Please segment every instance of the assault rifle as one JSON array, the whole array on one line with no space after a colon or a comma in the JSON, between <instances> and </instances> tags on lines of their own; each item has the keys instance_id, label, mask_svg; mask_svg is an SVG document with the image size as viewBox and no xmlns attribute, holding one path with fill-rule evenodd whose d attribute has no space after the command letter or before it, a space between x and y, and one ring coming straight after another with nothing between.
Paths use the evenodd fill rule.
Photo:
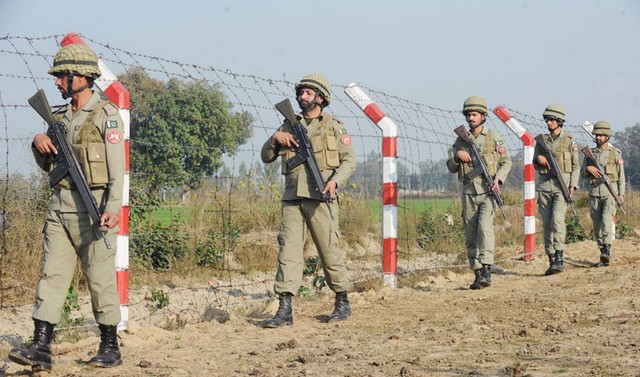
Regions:
<instances>
[{"instance_id":1,"label":"assault rifle","mask_svg":"<svg viewBox=\"0 0 640 377\"><path fill-rule=\"evenodd\" d=\"M106 236L108 229L106 226L101 226L101 214L95 199L92 194L75 155L72 146L66 136L67 131L65 125L61 122L56 121L53 115L44 91L41 89L27 101L45 121L49 126L52 137L52 141L58 152L57 155L52 156L54 162L58 162L56 168L49 172L49 178L53 186L69 175L75 188L79 193L93 223L98 229L102 236L107 248L111 250L111 246Z\"/></svg>"},{"instance_id":2,"label":"assault rifle","mask_svg":"<svg viewBox=\"0 0 640 377\"><path fill-rule=\"evenodd\" d=\"M590 147L586 147L581 150L589 161L590 160L593 164L600 172L601 176L595 183L597 185L604 183L608 190L611 194L623 213L626 215L626 212L623 207L623 203L617 193L616 189L613 185L610 179L607 175L603 166L599 162L596 158L592 151Z\"/></svg>"},{"instance_id":3,"label":"assault rifle","mask_svg":"<svg viewBox=\"0 0 640 377\"><path fill-rule=\"evenodd\" d=\"M473 165L474 169L465 175L465 179L472 179L480 175L483 175L483 180L487 187L490 195L493 197L505 220L507 219L506 215L503 209L504 202L498 190L493 190L493 183L494 181L490 174L485 162L477 148L474 142L470 139L465 127L462 125L454 129L454 131L462 140L466 142L472 158L471 164Z\"/></svg>"},{"instance_id":4,"label":"assault rifle","mask_svg":"<svg viewBox=\"0 0 640 377\"><path fill-rule=\"evenodd\" d=\"M574 217L578 217L574 205L574 200L570 195L570 191L567 186L562 175L562 171L560 169L556 159L553 153L547 146L543 139L542 134L535 138L537 142L543 150L546 158L549 163L550 168L548 173L543 175L549 179L556 177L558 181L564 198L566 202L570 205L574 215Z\"/></svg>"},{"instance_id":5,"label":"assault rifle","mask_svg":"<svg viewBox=\"0 0 640 377\"><path fill-rule=\"evenodd\" d=\"M304 126L297 120L289 99L285 99L275 105L276 109L288 120L293 127L293 134L294 138L298 144L298 147L295 147L296 156L292 157L286 161L287 166L289 170L293 169L303 163L305 163L312 174L318 190L322 196L321 200L325 202L332 220L334 220L334 216L330 206L330 204L333 200L329 192L322 193L326 185L323 179L314 154L312 146L309 140Z\"/></svg>"}]
</instances>

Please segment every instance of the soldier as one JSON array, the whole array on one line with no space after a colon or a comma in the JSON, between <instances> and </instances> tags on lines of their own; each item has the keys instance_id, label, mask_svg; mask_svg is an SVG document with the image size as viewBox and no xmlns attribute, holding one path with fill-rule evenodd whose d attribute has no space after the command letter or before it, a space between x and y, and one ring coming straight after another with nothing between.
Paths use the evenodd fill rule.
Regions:
<instances>
[{"instance_id":1,"label":"soldier","mask_svg":"<svg viewBox=\"0 0 640 377\"><path fill-rule=\"evenodd\" d=\"M616 212L616 201L603 182L599 180L602 176L599 170L589 159L584 158L581 169L581 176L589 181L589 200L590 214L593 224L593 230L599 248L601 252L599 266L608 266L611 258L611 243L614 237L612 219ZM595 136L596 147L590 149L609 178L619 197L620 201L624 203L625 189L625 179L624 164L621 151L609 144L609 140L612 133L611 125L606 121L597 121L591 133Z\"/></svg>"},{"instance_id":2,"label":"soldier","mask_svg":"<svg viewBox=\"0 0 640 377\"><path fill-rule=\"evenodd\" d=\"M285 188L282 198L282 220L278 241L279 245L278 268L275 279L274 290L279 296L279 309L273 318L262 323L264 328L275 328L293 323L291 300L301 285L304 265L303 250L308 227L317 248L328 286L336 293L334 309L329 318L329 322L345 320L351 312L347 294L350 287L345 262L342 254L337 248L340 234L338 224L338 206L335 200L330 205L335 216L332 220L328 208L321 199L321 194L313 183L312 174L304 163L290 170L285 162L296 154L293 147L298 145L293 136L292 125L286 120L265 143L260 154L264 163L270 163L276 160L278 156L282 157L282 173L285 177ZM342 122L323 110L331 102L329 82L322 76L315 73L303 77L295 87L297 101L302 112L297 117L306 130L313 148L318 165L326 185L322 193L328 192L333 198L336 194L336 189L343 186L356 169L356 158L352 145L352 140Z\"/></svg>"},{"instance_id":3,"label":"soldier","mask_svg":"<svg viewBox=\"0 0 640 377\"><path fill-rule=\"evenodd\" d=\"M494 253L495 239L494 228L495 202L481 176L471 178L465 175L474 168L467 145L462 138L458 137L454 143L451 152L452 156L447 161L447 166L450 172L458 174L458 178L463 184L461 195L462 201L462 213L468 259L475 276L474 282L470 285L470 289L480 289L491 286L491 266L494 262ZM485 125L488 110L485 100L478 96L471 96L464 101L462 112L469 126L469 135L476 145L486 164L493 179L493 190L499 193L499 187L505 180L511 168L512 163L503 140L497 132L489 130Z\"/></svg>"},{"instance_id":4,"label":"soldier","mask_svg":"<svg viewBox=\"0 0 640 377\"><path fill-rule=\"evenodd\" d=\"M544 233L544 240L545 250L549 260L549 267L545 272L545 276L562 272L566 230L565 216L567 205L559 180L562 179L569 191L570 198L572 198L577 187L579 178L579 168L578 145L573 136L562 128L565 121L565 113L563 107L557 104L552 104L547 107L543 113L543 118L547 125L549 134L541 134L536 137L536 146L534 151L533 164L538 173L537 194L538 209L541 216ZM553 154L561 172L561 178L549 174L551 166L541 142L545 145L547 150Z\"/></svg>"},{"instance_id":5,"label":"soldier","mask_svg":"<svg viewBox=\"0 0 640 377\"><path fill-rule=\"evenodd\" d=\"M101 225L109 228L106 236L113 248L108 250L99 231L94 227L81 197L68 176L55 185L44 228L43 257L42 273L36 288L36 300L32 316L35 326L33 342L29 347L13 349L8 355L11 360L22 365L30 365L36 369L51 370L52 364L50 346L54 328L61 316L61 312L79 258L91 295L92 310L101 333L101 339L97 355L89 361L90 366L111 367L123 364L117 340L117 326L121 319L115 272L116 236L122 202L125 158L123 136L123 122L116 107L91 89L95 79L101 75L96 54L85 44L71 44L61 48L56 54L52 68L47 72L55 77L55 84L64 99L71 98L71 102L54 111L55 118L66 126L68 139L72 145L89 186L102 214ZM37 163L45 171L52 171L57 163L52 159L58 152L49 133L35 135L31 148Z\"/></svg>"}]
</instances>

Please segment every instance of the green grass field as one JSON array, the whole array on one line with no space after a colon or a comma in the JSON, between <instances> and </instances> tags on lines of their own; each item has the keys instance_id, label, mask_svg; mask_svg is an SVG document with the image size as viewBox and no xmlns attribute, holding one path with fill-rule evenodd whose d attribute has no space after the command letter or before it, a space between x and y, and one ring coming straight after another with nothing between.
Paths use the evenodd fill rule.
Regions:
<instances>
[{"instance_id":1,"label":"green grass field","mask_svg":"<svg viewBox=\"0 0 640 377\"><path fill-rule=\"evenodd\" d=\"M436 199L403 199L398 201L398 214L399 218L408 216L417 215L427 210L435 211L439 213L445 213L454 201L448 198L438 198ZM187 223L193 218L192 207L180 207L172 206L170 207L162 207L152 212L151 216L155 219L159 220L162 225L170 225L175 219L180 223ZM382 213L382 205L380 200L367 200L366 205L367 210L370 214L370 217L374 219L381 219Z\"/></svg>"},{"instance_id":2,"label":"green grass field","mask_svg":"<svg viewBox=\"0 0 640 377\"><path fill-rule=\"evenodd\" d=\"M398 200L398 217L406 216L412 213L419 214L427 210L437 211L437 212L442 213L446 212L454 201L448 198L438 198L434 199L404 199ZM380 200L369 200L367 205L373 217L381 218L382 214L382 205Z\"/></svg>"}]
</instances>

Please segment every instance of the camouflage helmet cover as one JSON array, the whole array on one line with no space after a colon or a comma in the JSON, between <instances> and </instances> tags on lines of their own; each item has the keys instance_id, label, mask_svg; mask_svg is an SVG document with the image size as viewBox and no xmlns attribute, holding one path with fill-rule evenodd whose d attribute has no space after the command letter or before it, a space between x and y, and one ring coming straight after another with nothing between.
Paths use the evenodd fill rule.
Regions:
<instances>
[{"instance_id":1,"label":"camouflage helmet cover","mask_svg":"<svg viewBox=\"0 0 640 377\"><path fill-rule=\"evenodd\" d=\"M323 76L319 74L308 74L303 77L295 86L296 94L298 94L300 88L307 87L311 88L320 93L324 99L323 107L328 106L331 101L331 87L327 79Z\"/></svg>"},{"instance_id":2,"label":"camouflage helmet cover","mask_svg":"<svg viewBox=\"0 0 640 377\"><path fill-rule=\"evenodd\" d=\"M480 113L486 116L488 113L488 108L486 102L482 97L478 96L471 96L464 101L462 113L466 115L467 112L475 111Z\"/></svg>"},{"instance_id":3,"label":"camouflage helmet cover","mask_svg":"<svg viewBox=\"0 0 640 377\"><path fill-rule=\"evenodd\" d=\"M612 136L613 134L611 126L609 122L605 121L599 121L594 124L594 127L591 134L596 135Z\"/></svg>"},{"instance_id":4,"label":"camouflage helmet cover","mask_svg":"<svg viewBox=\"0 0 640 377\"><path fill-rule=\"evenodd\" d=\"M565 117L565 113L564 109L561 105L557 104L551 104L546 108L542 115L544 119L548 118L558 120L563 122L566 120Z\"/></svg>"},{"instance_id":5,"label":"camouflage helmet cover","mask_svg":"<svg viewBox=\"0 0 640 377\"><path fill-rule=\"evenodd\" d=\"M84 44L79 44L70 44L61 48L55 55L53 65L49 70L48 73L55 76L60 73L64 73L73 72L85 76L85 77L98 78L101 74L98 64L98 57L91 48Z\"/></svg>"}]
</instances>

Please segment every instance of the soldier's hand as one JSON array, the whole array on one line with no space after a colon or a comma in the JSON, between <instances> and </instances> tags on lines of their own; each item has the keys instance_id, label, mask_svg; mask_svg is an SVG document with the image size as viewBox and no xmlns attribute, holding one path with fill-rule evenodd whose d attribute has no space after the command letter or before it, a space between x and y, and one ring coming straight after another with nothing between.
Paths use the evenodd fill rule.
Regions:
<instances>
[{"instance_id":1,"label":"soldier's hand","mask_svg":"<svg viewBox=\"0 0 640 377\"><path fill-rule=\"evenodd\" d=\"M497 193L500 194L500 180L496 178L497 179L494 179L492 188L491 189L492 191Z\"/></svg>"},{"instance_id":2,"label":"soldier's hand","mask_svg":"<svg viewBox=\"0 0 640 377\"><path fill-rule=\"evenodd\" d=\"M59 154L51 139L47 135L43 134L38 134L34 136L33 145L41 154L46 155L50 154L55 155Z\"/></svg>"},{"instance_id":3,"label":"soldier's hand","mask_svg":"<svg viewBox=\"0 0 640 377\"><path fill-rule=\"evenodd\" d=\"M466 151L464 150L460 150L456 153L456 157L459 161L463 162L467 162L467 163L472 161L471 155Z\"/></svg>"},{"instance_id":4,"label":"soldier's hand","mask_svg":"<svg viewBox=\"0 0 640 377\"><path fill-rule=\"evenodd\" d=\"M335 181L331 180L329 180L326 185L323 191L322 190L322 194L326 194L324 193L329 192L330 197L334 198L333 197L335 196L335 192L337 187L337 183Z\"/></svg>"},{"instance_id":5,"label":"soldier's hand","mask_svg":"<svg viewBox=\"0 0 640 377\"><path fill-rule=\"evenodd\" d=\"M586 169L586 171L590 174L596 179L598 179L602 177L602 175L599 169L594 166L587 166Z\"/></svg>"},{"instance_id":6,"label":"soldier's hand","mask_svg":"<svg viewBox=\"0 0 640 377\"><path fill-rule=\"evenodd\" d=\"M112 229L119 224L119 215L115 213L110 212L106 212L102 214L101 219L101 226L106 226L110 229Z\"/></svg>"},{"instance_id":7,"label":"soldier's hand","mask_svg":"<svg viewBox=\"0 0 640 377\"><path fill-rule=\"evenodd\" d=\"M576 189L574 186L570 186L569 189L569 198L573 199L574 194Z\"/></svg>"},{"instance_id":8,"label":"soldier's hand","mask_svg":"<svg viewBox=\"0 0 640 377\"><path fill-rule=\"evenodd\" d=\"M620 202L623 203L624 203L624 200L625 196L623 195L619 195Z\"/></svg>"},{"instance_id":9,"label":"soldier's hand","mask_svg":"<svg viewBox=\"0 0 640 377\"><path fill-rule=\"evenodd\" d=\"M276 131L272 136L270 140L271 145L277 146L278 145L283 146L287 148L291 147L293 145L298 147L299 145L294 138L292 134L286 132L280 131Z\"/></svg>"},{"instance_id":10,"label":"soldier's hand","mask_svg":"<svg viewBox=\"0 0 640 377\"><path fill-rule=\"evenodd\" d=\"M542 155L538 155L537 160L538 164L544 166L549 169L550 169L550 166L548 161L546 157Z\"/></svg>"}]
</instances>

